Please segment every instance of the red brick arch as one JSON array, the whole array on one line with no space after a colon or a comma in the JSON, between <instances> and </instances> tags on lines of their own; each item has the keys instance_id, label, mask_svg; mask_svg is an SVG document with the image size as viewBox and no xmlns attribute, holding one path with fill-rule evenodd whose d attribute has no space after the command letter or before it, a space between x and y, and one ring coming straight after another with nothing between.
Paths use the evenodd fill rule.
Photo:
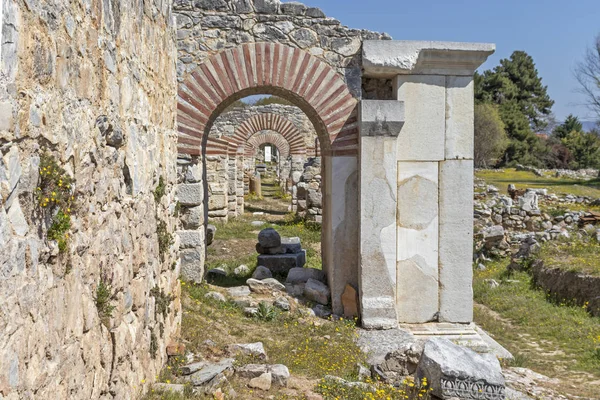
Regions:
<instances>
[{"instance_id":1,"label":"red brick arch","mask_svg":"<svg viewBox=\"0 0 600 400\"><path fill-rule=\"evenodd\" d=\"M254 115L238 126L234 134L229 140L229 154L234 155L244 148L245 144L254 134L264 131L271 131L276 132L282 135L289 145L289 153L293 155L306 155L306 147L303 135L292 122L280 115L268 113Z\"/></svg>"},{"instance_id":2,"label":"red brick arch","mask_svg":"<svg viewBox=\"0 0 600 400\"><path fill-rule=\"evenodd\" d=\"M290 145L284 136L279 133L270 131L271 132L260 132L253 135L245 142L245 150L244 152L246 157L253 157L257 148L264 144L271 144L278 148L280 159L286 158L290 155L291 149Z\"/></svg>"},{"instance_id":3,"label":"red brick arch","mask_svg":"<svg viewBox=\"0 0 600 400\"><path fill-rule=\"evenodd\" d=\"M202 155L202 147L214 120L228 105L241 98L255 94L271 94L285 98L293 102L304 111L314 125L320 140L323 151L332 154L356 154L358 142L358 131L356 127L356 110L357 100L353 97L341 76L330 65L305 51L276 43L247 43L211 56L194 71L179 85L178 96L178 150L183 154Z\"/></svg>"}]
</instances>

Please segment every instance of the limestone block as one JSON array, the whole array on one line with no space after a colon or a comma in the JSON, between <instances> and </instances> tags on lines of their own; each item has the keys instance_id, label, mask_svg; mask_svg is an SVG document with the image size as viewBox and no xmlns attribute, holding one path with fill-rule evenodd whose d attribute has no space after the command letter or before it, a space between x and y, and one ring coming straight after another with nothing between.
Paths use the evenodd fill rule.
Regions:
<instances>
[{"instance_id":1,"label":"limestone block","mask_svg":"<svg viewBox=\"0 0 600 400\"><path fill-rule=\"evenodd\" d=\"M218 195L214 195L214 194L209 196L208 201L208 207L209 211L213 211L217 210L226 209L228 205L228 199L226 194Z\"/></svg>"},{"instance_id":2,"label":"limestone block","mask_svg":"<svg viewBox=\"0 0 600 400\"><path fill-rule=\"evenodd\" d=\"M396 312L394 304L396 296L396 222L397 194L395 190L397 182L396 136L366 136L361 129L360 146L361 161L360 170L360 282L362 323L365 328L374 329L391 328L397 325Z\"/></svg>"},{"instance_id":3,"label":"limestone block","mask_svg":"<svg viewBox=\"0 0 600 400\"><path fill-rule=\"evenodd\" d=\"M371 40L370 40L365 40L363 44L363 68L367 77L391 77L400 74L437 75L459 75L472 76L474 72L495 50L495 45L487 43L471 43L424 41Z\"/></svg>"},{"instance_id":4,"label":"limestone block","mask_svg":"<svg viewBox=\"0 0 600 400\"><path fill-rule=\"evenodd\" d=\"M187 230L177 231L177 235L179 236L180 242L180 249L189 248L193 248L199 246L204 246L204 229L199 229L197 230Z\"/></svg>"},{"instance_id":5,"label":"limestone block","mask_svg":"<svg viewBox=\"0 0 600 400\"><path fill-rule=\"evenodd\" d=\"M438 309L438 162L398 162L397 249L397 293L396 297L398 320L407 323L420 323L433 320Z\"/></svg>"},{"instance_id":6,"label":"limestone block","mask_svg":"<svg viewBox=\"0 0 600 400\"><path fill-rule=\"evenodd\" d=\"M470 349L459 346L444 338L434 338L427 341L417 368L416 377L419 381L426 378L433 395L442 399L466 398L476 400L505 400L505 381L499 361L494 355L489 353L480 355Z\"/></svg>"},{"instance_id":7,"label":"limestone block","mask_svg":"<svg viewBox=\"0 0 600 400\"><path fill-rule=\"evenodd\" d=\"M440 321L468 323L472 321L473 313L472 273L473 231L473 160L449 160L440 163L439 185L440 217L439 239Z\"/></svg>"},{"instance_id":8,"label":"limestone block","mask_svg":"<svg viewBox=\"0 0 600 400\"><path fill-rule=\"evenodd\" d=\"M190 184L182 184L178 185L177 190L177 196L179 203L183 206L197 206L202 204L204 197L204 189L202 183L194 183Z\"/></svg>"},{"instance_id":9,"label":"limestone block","mask_svg":"<svg viewBox=\"0 0 600 400\"><path fill-rule=\"evenodd\" d=\"M197 207L186 208L182 214L180 218L185 229L196 229L202 226L204 222L204 207L200 206L195 206Z\"/></svg>"},{"instance_id":10,"label":"limestone block","mask_svg":"<svg viewBox=\"0 0 600 400\"><path fill-rule=\"evenodd\" d=\"M445 153L445 88L446 84L445 77L441 76L409 75L411 76L397 76L394 81L394 87L397 92L397 100L404 102L405 110L405 122L397 141L397 147L398 161L439 161L444 159Z\"/></svg>"},{"instance_id":11,"label":"limestone block","mask_svg":"<svg viewBox=\"0 0 600 400\"><path fill-rule=\"evenodd\" d=\"M473 159L474 145L474 118L473 79L469 76L448 76L446 79L446 123L445 146L445 159Z\"/></svg>"},{"instance_id":12,"label":"limestone block","mask_svg":"<svg viewBox=\"0 0 600 400\"><path fill-rule=\"evenodd\" d=\"M180 253L181 274L184 279L190 281L197 283L201 283L204 276L204 248L201 246L195 248L182 250Z\"/></svg>"}]
</instances>

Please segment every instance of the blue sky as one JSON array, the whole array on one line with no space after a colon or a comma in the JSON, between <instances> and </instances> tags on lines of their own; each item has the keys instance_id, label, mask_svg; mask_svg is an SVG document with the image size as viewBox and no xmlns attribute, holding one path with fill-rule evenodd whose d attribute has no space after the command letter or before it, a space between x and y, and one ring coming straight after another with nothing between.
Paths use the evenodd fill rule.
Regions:
<instances>
[{"instance_id":1,"label":"blue sky","mask_svg":"<svg viewBox=\"0 0 600 400\"><path fill-rule=\"evenodd\" d=\"M587 47L591 46L596 35L600 33L600 0L430 0L412 1L390 0L302 0L304 4L321 8L328 16L337 18L346 26L387 32L396 40L426 40L488 42L496 43L497 51L482 67L488 69L497 65L500 59L509 57L514 50L524 50L533 57L544 84L548 86L549 94L556 101L553 110L558 119L563 119L571 112L584 120L592 119L592 114L582 104L584 99L575 92L577 85L572 72L576 62L582 58Z\"/></svg>"}]
</instances>

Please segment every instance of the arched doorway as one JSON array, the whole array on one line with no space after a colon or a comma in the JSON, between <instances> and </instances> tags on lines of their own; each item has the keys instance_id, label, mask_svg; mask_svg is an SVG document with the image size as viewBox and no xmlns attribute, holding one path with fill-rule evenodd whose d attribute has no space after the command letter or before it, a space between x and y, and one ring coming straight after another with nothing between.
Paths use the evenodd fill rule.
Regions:
<instances>
[{"instance_id":1,"label":"arched doorway","mask_svg":"<svg viewBox=\"0 0 600 400\"><path fill-rule=\"evenodd\" d=\"M292 102L304 112L313 124L319 138L320 150L323 157L323 215L322 234L323 268L327 273L332 295L333 310L338 313L342 310L341 295L347 283L358 286L358 224L357 155L358 137L356 100L337 71L325 62L305 51L275 43L251 43L223 51L208 58L180 84L178 96L178 151L184 154L205 157L213 143L223 145L209 137L210 128L216 117L232 103L246 96L258 94L276 95Z\"/></svg>"}]
</instances>

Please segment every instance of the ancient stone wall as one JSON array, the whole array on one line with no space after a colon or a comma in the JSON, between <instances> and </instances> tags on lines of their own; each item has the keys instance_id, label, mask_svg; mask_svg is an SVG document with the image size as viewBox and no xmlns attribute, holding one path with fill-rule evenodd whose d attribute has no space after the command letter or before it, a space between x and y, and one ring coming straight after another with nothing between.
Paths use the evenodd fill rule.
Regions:
<instances>
[{"instance_id":1,"label":"ancient stone wall","mask_svg":"<svg viewBox=\"0 0 600 400\"><path fill-rule=\"evenodd\" d=\"M282 3L278 0L175 0L174 9L177 17L179 58L178 75L182 80L185 75L194 71L207 56L248 42L275 42L288 46L303 49L332 65L345 79L354 97L361 98L361 82L360 49L363 40L391 39L389 35L342 26L339 20L327 17L320 9L306 6L297 2Z\"/></svg>"},{"instance_id":2,"label":"ancient stone wall","mask_svg":"<svg viewBox=\"0 0 600 400\"><path fill-rule=\"evenodd\" d=\"M292 188L292 211L309 221L322 223L322 188L321 161L321 157L314 157L307 160L303 167L302 171L292 175L292 181L294 185Z\"/></svg>"},{"instance_id":3,"label":"ancient stone wall","mask_svg":"<svg viewBox=\"0 0 600 400\"><path fill-rule=\"evenodd\" d=\"M171 240L176 221L173 216L176 151L175 117L176 105L176 62L175 31L169 1L112 0L76 2L4 0L0 80L0 327L0 399L134 399L154 381L166 358L165 346L176 336L181 316L178 279L179 267Z\"/></svg>"},{"instance_id":4,"label":"ancient stone wall","mask_svg":"<svg viewBox=\"0 0 600 400\"><path fill-rule=\"evenodd\" d=\"M222 114L216 119L214 124L211 129L210 136L228 140L228 137L233 136L237 128L244 122L256 115L263 114L267 114L280 115L287 120L293 123L304 138L304 143L309 155L314 155L317 135L314 127L308 118L300 108L294 106L275 104L261 106L251 106L244 108L235 108L228 112Z\"/></svg>"}]
</instances>

